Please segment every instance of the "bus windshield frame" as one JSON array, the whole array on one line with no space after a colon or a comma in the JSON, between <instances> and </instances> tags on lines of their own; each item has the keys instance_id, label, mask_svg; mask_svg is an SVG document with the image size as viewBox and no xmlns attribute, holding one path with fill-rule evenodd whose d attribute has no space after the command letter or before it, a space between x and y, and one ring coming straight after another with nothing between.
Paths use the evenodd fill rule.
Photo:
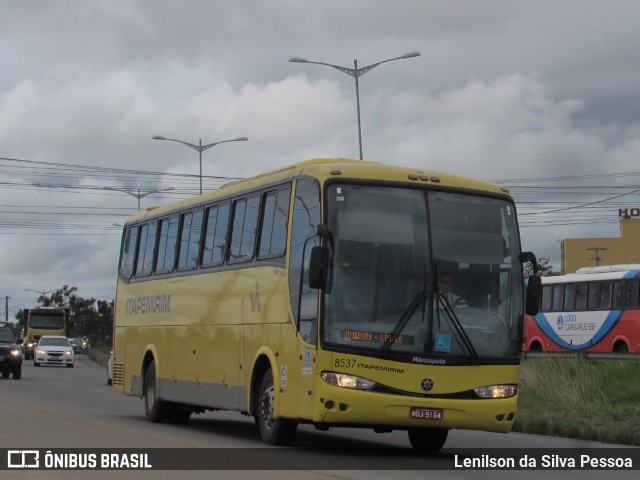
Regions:
<instances>
[{"instance_id":1,"label":"bus windshield frame","mask_svg":"<svg viewBox=\"0 0 640 480\"><path fill-rule=\"evenodd\" d=\"M419 363L439 358L444 364L495 363L519 363L523 330L522 293L523 277L515 206L508 198L467 191L408 188L395 185L358 182L341 183L333 182L326 187L325 206L325 221L331 234L331 241L327 242L331 256L328 282L322 298L320 336L323 349ZM453 282L453 291L447 288Z\"/></svg>"},{"instance_id":2,"label":"bus windshield frame","mask_svg":"<svg viewBox=\"0 0 640 480\"><path fill-rule=\"evenodd\" d=\"M60 312L44 313L39 312L37 313L31 313L29 320L29 328L36 329L63 329L65 326L65 317L64 313Z\"/></svg>"}]
</instances>

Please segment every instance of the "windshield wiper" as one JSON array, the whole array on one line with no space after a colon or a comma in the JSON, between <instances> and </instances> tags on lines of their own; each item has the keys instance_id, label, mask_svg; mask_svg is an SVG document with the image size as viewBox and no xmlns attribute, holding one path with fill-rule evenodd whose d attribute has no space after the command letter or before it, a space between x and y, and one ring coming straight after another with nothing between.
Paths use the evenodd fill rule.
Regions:
<instances>
[{"instance_id":1,"label":"windshield wiper","mask_svg":"<svg viewBox=\"0 0 640 480\"><path fill-rule=\"evenodd\" d=\"M437 308L438 316L440 311L440 310L444 311L451 324L458 335L462 345L467 351L472 358L479 358L478 354L470 338L461 323L447 297L444 293L438 291L436 292L438 306L442 306L443 309Z\"/></svg>"},{"instance_id":2,"label":"windshield wiper","mask_svg":"<svg viewBox=\"0 0 640 480\"><path fill-rule=\"evenodd\" d=\"M421 290L414 298L411 303L396 323L393 330L385 340L381 348L380 353L383 357L387 354L394 343L406 326L420 305L426 298L426 294L425 290Z\"/></svg>"}]
</instances>

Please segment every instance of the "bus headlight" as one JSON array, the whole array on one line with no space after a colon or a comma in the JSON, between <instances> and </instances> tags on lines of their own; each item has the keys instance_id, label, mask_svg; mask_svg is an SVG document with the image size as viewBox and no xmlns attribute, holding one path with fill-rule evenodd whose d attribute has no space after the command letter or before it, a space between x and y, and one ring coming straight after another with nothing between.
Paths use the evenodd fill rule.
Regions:
<instances>
[{"instance_id":1,"label":"bus headlight","mask_svg":"<svg viewBox=\"0 0 640 480\"><path fill-rule=\"evenodd\" d=\"M323 380L331 385L346 388L361 390L369 390L375 387L376 383L370 380L361 377L331 372L323 372L321 376Z\"/></svg>"},{"instance_id":2,"label":"bus headlight","mask_svg":"<svg viewBox=\"0 0 640 480\"><path fill-rule=\"evenodd\" d=\"M480 387L474 389L475 393L481 398L492 399L496 399L509 398L515 396L517 393L517 385L511 384L505 385L496 385Z\"/></svg>"}]
</instances>

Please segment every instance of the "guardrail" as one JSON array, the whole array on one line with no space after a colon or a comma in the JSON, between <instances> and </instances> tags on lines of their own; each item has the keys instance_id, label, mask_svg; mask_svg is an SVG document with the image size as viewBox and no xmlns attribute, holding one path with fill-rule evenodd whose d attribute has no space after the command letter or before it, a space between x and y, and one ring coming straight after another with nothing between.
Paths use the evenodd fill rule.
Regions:
<instances>
[{"instance_id":1,"label":"guardrail","mask_svg":"<svg viewBox=\"0 0 640 480\"><path fill-rule=\"evenodd\" d=\"M543 358L548 359L552 358L569 359L574 359L578 358L588 361L607 361L630 362L640 362L640 354L628 353L612 353L590 352L523 352L522 357L524 359L538 359Z\"/></svg>"}]
</instances>

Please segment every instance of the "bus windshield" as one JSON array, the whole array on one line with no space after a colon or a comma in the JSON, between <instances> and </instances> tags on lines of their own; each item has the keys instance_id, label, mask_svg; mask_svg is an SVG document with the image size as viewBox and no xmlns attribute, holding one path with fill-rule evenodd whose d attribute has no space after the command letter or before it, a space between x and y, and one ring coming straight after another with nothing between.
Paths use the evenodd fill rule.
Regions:
<instances>
[{"instance_id":1,"label":"bus windshield","mask_svg":"<svg viewBox=\"0 0 640 480\"><path fill-rule=\"evenodd\" d=\"M65 318L64 314L60 313L47 314L37 313L38 314L32 313L29 318L29 327L37 329L61 329L65 327Z\"/></svg>"},{"instance_id":2,"label":"bus windshield","mask_svg":"<svg viewBox=\"0 0 640 480\"><path fill-rule=\"evenodd\" d=\"M327 224L332 235L331 248L332 268L324 298L324 321L321 333L325 349L367 351L371 355L405 357L410 361L424 357L458 358L474 361L519 358L522 332L522 292L517 290L523 283L515 212L512 204L503 199L458 193L379 186L332 184L327 191Z\"/></svg>"}]
</instances>

